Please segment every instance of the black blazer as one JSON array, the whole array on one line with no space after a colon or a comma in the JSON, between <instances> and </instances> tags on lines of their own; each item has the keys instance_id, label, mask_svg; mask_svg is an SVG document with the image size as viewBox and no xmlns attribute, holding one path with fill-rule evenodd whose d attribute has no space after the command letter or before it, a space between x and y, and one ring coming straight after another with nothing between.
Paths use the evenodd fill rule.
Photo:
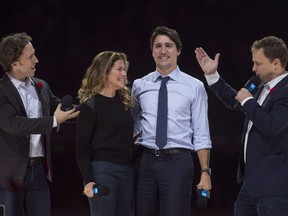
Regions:
<instances>
[{"instance_id":1,"label":"black blazer","mask_svg":"<svg viewBox=\"0 0 288 216\"><path fill-rule=\"evenodd\" d=\"M43 134L42 140L45 146L46 168L48 180L52 181L51 162L50 140L49 136L53 128L53 113L60 102L59 98L53 95L48 85L44 80L33 78L31 79L36 83L35 88L42 106L42 118L32 119L28 118L20 96L17 90L6 74L5 74L0 81L0 174L0 186L13 190L16 189L21 188L25 174L29 157L30 139L30 134Z\"/></svg>"},{"instance_id":2,"label":"black blazer","mask_svg":"<svg viewBox=\"0 0 288 216\"><path fill-rule=\"evenodd\" d=\"M288 75L275 86L275 90L269 94L261 106L258 103L256 99L248 100L240 110L245 114L245 118L242 139L242 149L243 149L245 133L246 133L248 122L250 120L254 123L249 134L246 152L246 162L244 166L243 151L241 152L237 178L238 182L245 181L248 191L252 197L257 197L273 195L286 196L288 195L288 189L287 185L288 179ZM228 108L235 109L235 105L237 102L235 98L237 91L229 86L221 77L218 82L209 87L216 95ZM261 89L259 89L255 96L259 95Z\"/></svg>"}]
</instances>

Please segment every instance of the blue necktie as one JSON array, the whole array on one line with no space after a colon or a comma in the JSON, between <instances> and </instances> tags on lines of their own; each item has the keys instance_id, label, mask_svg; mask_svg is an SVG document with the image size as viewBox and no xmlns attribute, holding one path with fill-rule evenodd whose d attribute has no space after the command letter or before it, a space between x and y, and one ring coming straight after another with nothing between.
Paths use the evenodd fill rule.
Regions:
<instances>
[{"instance_id":1,"label":"blue necktie","mask_svg":"<svg viewBox=\"0 0 288 216\"><path fill-rule=\"evenodd\" d=\"M167 104L167 88L166 84L169 79L169 77L159 77L162 79L161 86L159 91L158 106L157 120L156 133L156 144L161 150L167 143L167 115L168 111Z\"/></svg>"}]
</instances>

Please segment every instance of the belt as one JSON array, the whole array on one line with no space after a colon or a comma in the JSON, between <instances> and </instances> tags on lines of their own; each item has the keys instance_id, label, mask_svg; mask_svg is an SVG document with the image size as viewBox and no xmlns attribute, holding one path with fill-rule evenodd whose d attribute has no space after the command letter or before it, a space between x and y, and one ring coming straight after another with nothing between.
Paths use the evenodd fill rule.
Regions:
<instances>
[{"instance_id":1,"label":"belt","mask_svg":"<svg viewBox=\"0 0 288 216\"><path fill-rule=\"evenodd\" d=\"M44 158L42 157L36 157L32 158L29 158L28 162L28 166L34 166L43 164Z\"/></svg>"},{"instance_id":2,"label":"belt","mask_svg":"<svg viewBox=\"0 0 288 216\"><path fill-rule=\"evenodd\" d=\"M189 152L190 154L191 150L189 149L181 148L177 148L161 149L152 149L145 147L144 148L144 152L152 154L156 156L162 156L176 154L180 153Z\"/></svg>"}]
</instances>

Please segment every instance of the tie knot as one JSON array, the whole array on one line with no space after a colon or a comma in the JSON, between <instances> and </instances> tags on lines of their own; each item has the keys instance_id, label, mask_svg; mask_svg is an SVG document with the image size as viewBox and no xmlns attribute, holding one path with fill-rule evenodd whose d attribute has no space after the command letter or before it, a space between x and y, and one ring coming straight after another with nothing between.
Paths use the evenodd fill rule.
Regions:
<instances>
[{"instance_id":1,"label":"tie knot","mask_svg":"<svg viewBox=\"0 0 288 216\"><path fill-rule=\"evenodd\" d=\"M165 77L161 77L160 75L160 79L162 80L161 85L165 85L168 81L170 77L169 76Z\"/></svg>"}]
</instances>

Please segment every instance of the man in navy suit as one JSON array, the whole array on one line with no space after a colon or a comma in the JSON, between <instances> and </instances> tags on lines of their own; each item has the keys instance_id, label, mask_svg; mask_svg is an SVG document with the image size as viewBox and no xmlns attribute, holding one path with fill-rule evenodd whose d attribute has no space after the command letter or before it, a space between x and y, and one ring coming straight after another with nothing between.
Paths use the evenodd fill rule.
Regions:
<instances>
[{"instance_id":1,"label":"man in navy suit","mask_svg":"<svg viewBox=\"0 0 288 216\"><path fill-rule=\"evenodd\" d=\"M204 73L206 79L210 88L215 94L228 108L237 109L245 114L245 122L243 131L242 148L238 171L238 182L243 182L234 207L234 216L288 216L288 78L286 68L288 57L287 47L283 40L274 36L269 36L254 42L251 47L253 65L252 69L261 80L263 87L259 89L254 96L245 88L242 88L238 91L229 86L220 76L217 71L220 54L216 54L213 61L202 48L196 48L195 52L197 60ZM241 107L234 106L238 103Z\"/></svg>"},{"instance_id":2,"label":"man in navy suit","mask_svg":"<svg viewBox=\"0 0 288 216\"><path fill-rule=\"evenodd\" d=\"M34 49L31 43L32 38L25 33L16 33L2 38L0 45L0 63L6 73L0 81L0 205L5 205L5 216L18 216L23 214L26 216L50 216L50 200L48 180L52 181L50 146L50 140L49 136L53 129L66 120L76 117L79 112L74 109L65 112L61 110L60 99L53 95L47 83L43 80L34 78L35 71L35 67L38 62Z\"/></svg>"}]
</instances>

